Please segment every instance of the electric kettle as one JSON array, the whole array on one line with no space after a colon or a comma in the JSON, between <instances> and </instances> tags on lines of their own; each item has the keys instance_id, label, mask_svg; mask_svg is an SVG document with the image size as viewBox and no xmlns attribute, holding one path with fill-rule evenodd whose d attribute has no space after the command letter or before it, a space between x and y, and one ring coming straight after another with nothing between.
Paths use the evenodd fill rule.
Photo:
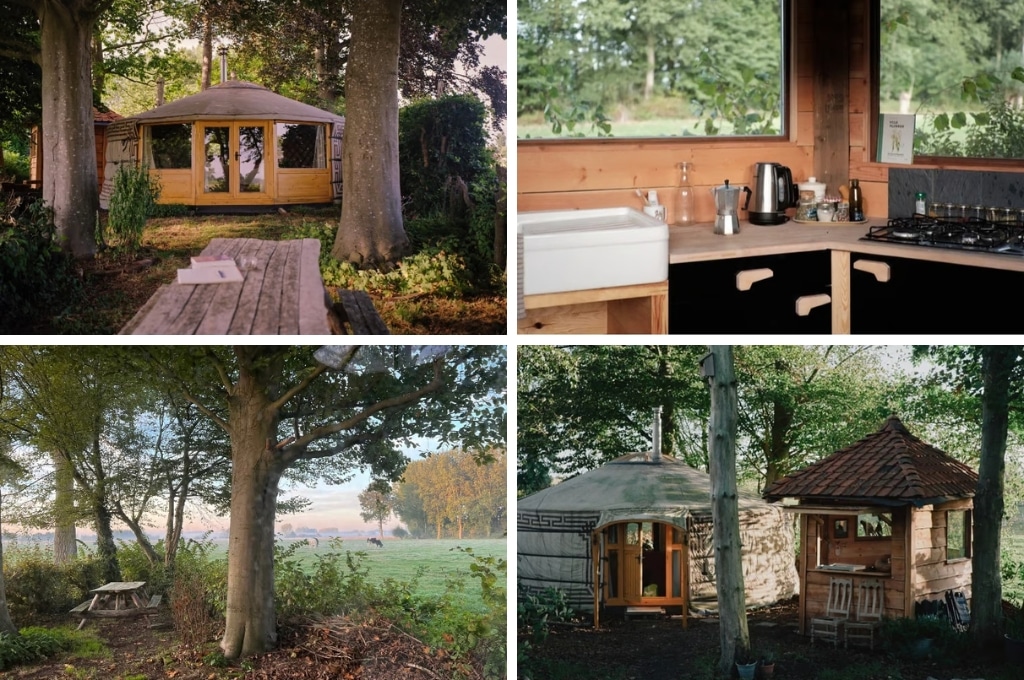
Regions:
<instances>
[{"instance_id":1,"label":"electric kettle","mask_svg":"<svg viewBox=\"0 0 1024 680\"><path fill-rule=\"evenodd\" d=\"M789 168L778 163L760 162L754 164L754 185L752 193L748 194L744 209L748 211L748 218L751 223L757 225L776 225L784 223L789 219L785 213L786 209L797 205L798 193Z\"/></svg>"}]
</instances>

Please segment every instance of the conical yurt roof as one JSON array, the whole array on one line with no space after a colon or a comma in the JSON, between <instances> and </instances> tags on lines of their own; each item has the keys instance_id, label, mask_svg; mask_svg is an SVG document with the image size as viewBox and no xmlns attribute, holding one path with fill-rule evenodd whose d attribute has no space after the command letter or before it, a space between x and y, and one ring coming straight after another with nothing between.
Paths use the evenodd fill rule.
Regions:
<instances>
[{"instance_id":1,"label":"conical yurt roof","mask_svg":"<svg viewBox=\"0 0 1024 680\"><path fill-rule=\"evenodd\" d=\"M208 89L193 95L187 96L132 117L133 120L145 123L227 119L305 121L326 123L343 121L342 116L287 98L259 85L244 81L231 80L212 86Z\"/></svg>"},{"instance_id":2,"label":"conical yurt roof","mask_svg":"<svg viewBox=\"0 0 1024 680\"><path fill-rule=\"evenodd\" d=\"M697 470L670 456L662 456L661 461L654 461L647 453L635 453L622 456L588 472L561 482L517 501L517 510L548 514L600 511L600 519L596 528L623 521L658 521L685 528L688 515L709 515L711 511L711 479L709 474ZM739 492L739 511L762 509L770 506L755 495Z\"/></svg>"}]
</instances>

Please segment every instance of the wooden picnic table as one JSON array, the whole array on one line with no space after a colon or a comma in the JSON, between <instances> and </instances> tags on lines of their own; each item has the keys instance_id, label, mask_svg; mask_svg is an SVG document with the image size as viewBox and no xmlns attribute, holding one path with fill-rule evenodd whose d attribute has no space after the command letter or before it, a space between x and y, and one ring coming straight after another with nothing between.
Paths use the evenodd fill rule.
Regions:
<instances>
[{"instance_id":1,"label":"wooden picnic table","mask_svg":"<svg viewBox=\"0 0 1024 680\"><path fill-rule=\"evenodd\" d=\"M216 335L255 334L331 334L328 319L329 303L319 271L320 242L316 239L270 241L247 238L213 238L201 255L229 255L238 263L251 262L243 271L244 281L201 285L174 283L163 285L123 328L119 334L212 334Z\"/></svg>"},{"instance_id":2,"label":"wooden picnic table","mask_svg":"<svg viewBox=\"0 0 1024 680\"><path fill-rule=\"evenodd\" d=\"M153 616L161 600L161 595L156 595L151 598L145 590L146 582L111 582L89 591L94 596L72 609L70 613L83 616L77 629L82 629L89 617Z\"/></svg>"}]
</instances>

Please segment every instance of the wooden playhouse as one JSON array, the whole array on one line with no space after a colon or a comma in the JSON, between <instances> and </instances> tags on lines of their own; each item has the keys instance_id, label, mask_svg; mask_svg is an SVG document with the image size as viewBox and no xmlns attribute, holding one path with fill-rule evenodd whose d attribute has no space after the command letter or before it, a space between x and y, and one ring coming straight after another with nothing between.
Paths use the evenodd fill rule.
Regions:
<instances>
[{"instance_id":1,"label":"wooden playhouse","mask_svg":"<svg viewBox=\"0 0 1024 680\"><path fill-rule=\"evenodd\" d=\"M104 180L101 192L101 207L107 207L117 166L126 163L142 163L159 181L162 189L159 202L183 204L208 211L268 208L292 204L327 204L341 198L341 147L345 119L337 115L282 96L254 83L229 80L192 95L114 123L107 129Z\"/></svg>"},{"instance_id":2,"label":"wooden playhouse","mask_svg":"<svg viewBox=\"0 0 1024 680\"><path fill-rule=\"evenodd\" d=\"M878 431L812 465L775 482L763 495L770 501L787 501L783 509L798 515L800 539L797 571L800 579L799 630L806 635L810 618L825 615L831 578L852 578L855 592L861 579L879 579L883 585L885 618L914 617L916 602L942 599L947 591L959 591L970 599L972 512L977 474L967 466L912 435L898 419L892 416Z\"/></svg>"}]
</instances>

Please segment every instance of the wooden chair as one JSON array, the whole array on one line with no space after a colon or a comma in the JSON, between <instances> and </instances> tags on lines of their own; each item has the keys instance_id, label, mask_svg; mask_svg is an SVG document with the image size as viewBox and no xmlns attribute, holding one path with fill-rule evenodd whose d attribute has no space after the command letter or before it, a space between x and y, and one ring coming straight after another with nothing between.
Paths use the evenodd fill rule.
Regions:
<instances>
[{"instance_id":1,"label":"wooden chair","mask_svg":"<svg viewBox=\"0 0 1024 680\"><path fill-rule=\"evenodd\" d=\"M874 635L875 631L880 627L884 609L884 592L883 581L876 579L862 580L858 587L858 600L856 616L856 621L847 621L845 625L845 646L848 647L850 643L861 644L866 641L869 647L873 651Z\"/></svg>"},{"instance_id":2,"label":"wooden chair","mask_svg":"<svg viewBox=\"0 0 1024 680\"><path fill-rule=\"evenodd\" d=\"M846 578L830 578L829 593L825 616L811 619L811 641L813 646L815 640L820 639L832 642L833 646L837 647L845 624L849 617L852 595L852 579Z\"/></svg>"}]
</instances>

